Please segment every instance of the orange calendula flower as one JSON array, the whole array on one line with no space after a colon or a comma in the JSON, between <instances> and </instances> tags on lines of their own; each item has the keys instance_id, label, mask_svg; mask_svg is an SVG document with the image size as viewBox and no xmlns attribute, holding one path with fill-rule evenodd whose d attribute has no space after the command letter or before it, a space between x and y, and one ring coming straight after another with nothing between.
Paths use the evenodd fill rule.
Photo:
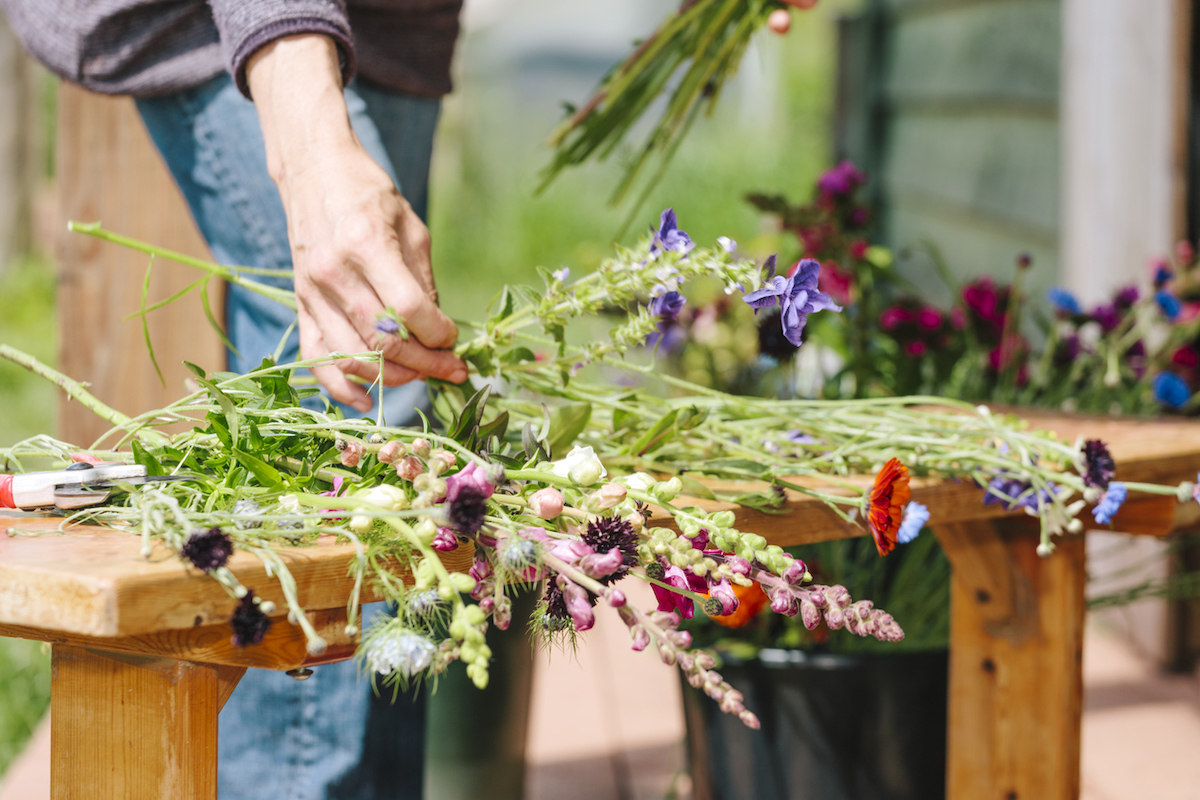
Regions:
<instances>
[{"instance_id":1,"label":"orange calendula flower","mask_svg":"<svg viewBox=\"0 0 1200 800\"><path fill-rule=\"evenodd\" d=\"M897 458L892 458L883 467L877 475L869 496L868 521L879 554L884 557L893 550L897 541L897 535L902 519L904 508L911 498L910 480L907 468Z\"/></svg>"},{"instance_id":2,"label":"orange calendula flower","mask_svg":"<svg viewBox=\"0 0 1200 800\"><path fill-rule=\"evenodd\" d=\"M735 583L732 587L733 591L739 602L736 610L727 615L710 617L712 620L726 627L735 628L741 627L751 621L762 609L768 603L769 599L758 583L754 582L751 586L746 587Z\"/></svg>"}]
</instances>

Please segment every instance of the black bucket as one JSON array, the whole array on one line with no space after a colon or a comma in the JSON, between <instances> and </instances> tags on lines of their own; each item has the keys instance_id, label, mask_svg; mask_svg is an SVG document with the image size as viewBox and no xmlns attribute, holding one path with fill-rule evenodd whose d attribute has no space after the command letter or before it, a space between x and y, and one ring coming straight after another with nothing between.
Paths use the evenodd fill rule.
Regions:
<instances>
[{"instance_id":1,"label":"black bucket","mask_svg":"<svg viewBox=\"0 0 1200 800\"><path fill-rule=\"evenodd\" d=\"M754 661L726 660L719 672L745 696L745 705L759 716L763 728L750 731L737 717L720 713L716 703L684 683L684 703L694 800L940 800L945 797L948 655L946 651L845 656L811 654L800 651L764 649Z\"/></svg>"}]
</instances>

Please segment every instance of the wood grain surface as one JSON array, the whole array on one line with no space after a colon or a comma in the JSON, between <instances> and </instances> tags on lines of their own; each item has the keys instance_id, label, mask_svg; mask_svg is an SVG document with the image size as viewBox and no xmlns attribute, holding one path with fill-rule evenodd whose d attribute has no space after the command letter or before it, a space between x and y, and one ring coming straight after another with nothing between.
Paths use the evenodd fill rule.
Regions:
<instances>
[{"instance_id":1,"label":"wood grain surface","mask_svg":"<svg viewBox=\"0 0 1200 800\"><path fill-rule=\"evenodd\" d=\"M51 797L55 800L95 800L100 797L127 800L159 800L171 799L215 800L217 793L217 721L220 704L220 682L218 666L141 656L110 654L59 644L52 650L51 761Z\"/></svg>"}]
</instances>

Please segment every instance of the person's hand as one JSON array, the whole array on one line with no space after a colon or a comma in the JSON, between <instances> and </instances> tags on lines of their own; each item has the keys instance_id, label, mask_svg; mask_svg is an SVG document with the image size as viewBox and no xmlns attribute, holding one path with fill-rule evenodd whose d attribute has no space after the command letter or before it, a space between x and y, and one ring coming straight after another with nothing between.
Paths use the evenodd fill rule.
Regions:
<instances>
[{"instance_id":1,"label":"person's hand","mask_svg":"<svg viewBox=\"0 0 1200 800\"><path fill-rule=\"evenodd\" d=\"M254 54L247 67L247 80L261 120L267 151L268 167L280 193L287 216L298 304L301 357L312 360L334 352L355 353L379 349L384 357L383 384L395 385L428 375L458 383L466 379L466 367L449 349L457 339L457 327L438 308L431 267L429 232L386 174L368 155L352 131L344 102L336 44L321 35L301 35L277 40ZM341 359L311 371L333 398L365 412L372 407L371 397L349 374L370 381L379 376L378 363ZM401 317L409 338L376 328L389 311Z\"/></svg>"}]
</instances>

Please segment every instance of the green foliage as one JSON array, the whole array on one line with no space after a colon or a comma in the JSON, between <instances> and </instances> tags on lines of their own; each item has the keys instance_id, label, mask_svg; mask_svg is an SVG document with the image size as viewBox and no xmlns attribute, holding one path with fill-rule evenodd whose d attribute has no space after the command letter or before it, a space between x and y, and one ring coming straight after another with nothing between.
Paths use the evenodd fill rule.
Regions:
<instances>
[{"instance_id":1,"label":"green foliage","mask_svg":"<svg viewBox=\"0 0 1200 800\"><path fill-rule=\"evenodd\" d=\"M17 639L0 639L0 713L0 775L4 772L19 754L48 707L50 698L50 681L49 656L40 642Z\"/></svg>"}]
</instances>

